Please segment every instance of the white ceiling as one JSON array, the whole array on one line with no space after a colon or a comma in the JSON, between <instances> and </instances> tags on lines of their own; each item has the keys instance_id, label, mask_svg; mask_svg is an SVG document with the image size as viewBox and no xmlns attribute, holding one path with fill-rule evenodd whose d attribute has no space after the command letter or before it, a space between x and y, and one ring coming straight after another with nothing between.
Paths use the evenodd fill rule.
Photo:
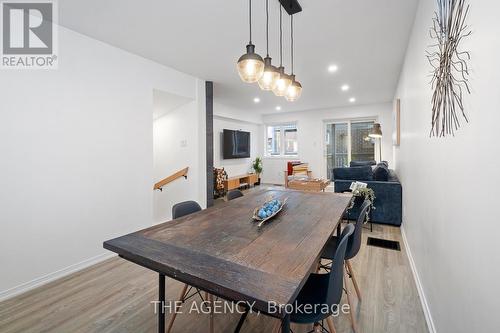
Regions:
<instances>
[{"instance_id":1,"label":"white ceiling","mask_svg":"<svg viewBox=\"0 0 500 333\"><path fill-rule=\"evenodd\" d=\"M295 71L303 86L303 93L300 100L291 103L268 92L261 92L256 84L245 84L239 80L235 64L240 55L244 53L248 38L248 0L188 0L176 1L154 0L141 1L123 0L59 0L59 20L63 26L152 60L215 83L215 94L218 102L247 111L273 113L277 104L282 107L281 112L350 105L349 98L355 96L357 105L392 101L402 64L418 0L299 0L304 10L295 17ZM258 53L265 57L265 0L253 0L254 43ZM278 0L270 0L270 52L275 65L278 61ZM284 65L289 70L289 20L286 14L284 20L285 48ZM336 64L339 68L337 73L331 74L326 70L329 64ZM349 84L349 92L341 92L341 84ZM262 100L256 105L252 99L258 96Z\"/></svg>"}]
</instances>

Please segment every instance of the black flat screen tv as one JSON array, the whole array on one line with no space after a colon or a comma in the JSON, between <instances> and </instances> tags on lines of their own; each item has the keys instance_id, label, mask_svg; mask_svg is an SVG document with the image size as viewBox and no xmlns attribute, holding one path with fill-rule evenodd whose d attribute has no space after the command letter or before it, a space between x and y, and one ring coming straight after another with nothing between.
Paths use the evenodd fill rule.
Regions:
<instances>
[{"instance_id":1,"label":"black flat screen tv","mask_svg":"<svg viewBox=\"0 0 500 333\"><path fill-rule=\"evenodd\" d=\"M250 158L250 132L239 131L224 129L223 132L223 159Z\"/></svg>"}]
</instances>

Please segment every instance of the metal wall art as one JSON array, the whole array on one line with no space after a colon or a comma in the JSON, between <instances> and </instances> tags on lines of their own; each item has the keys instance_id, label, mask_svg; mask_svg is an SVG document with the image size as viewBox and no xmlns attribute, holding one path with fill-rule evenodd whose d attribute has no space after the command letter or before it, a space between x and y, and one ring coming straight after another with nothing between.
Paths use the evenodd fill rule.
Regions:
<instances>
[{"instance_id":1,"label":"metal wall art","mask_svg":"<svg viewBox=\"0 0 500 333\"><path fill-rule=\"evenodd\" d=\"M441 136L453 135L456 130L460 128L460 121L462 117L468 122L468 118L464 109L463 96L465 92L470 94L468 61L470 57L469 52L460 50L460 45L463 39L470 36L471 32L466 23L469 7L465 0L437 0L438 8L433 19L433 25L430 30L430 35L436 42L427 53L428 62L433 66L431 85L433 90L432 103L432 127L429 136Z\"/></svg>"}]
</instances>

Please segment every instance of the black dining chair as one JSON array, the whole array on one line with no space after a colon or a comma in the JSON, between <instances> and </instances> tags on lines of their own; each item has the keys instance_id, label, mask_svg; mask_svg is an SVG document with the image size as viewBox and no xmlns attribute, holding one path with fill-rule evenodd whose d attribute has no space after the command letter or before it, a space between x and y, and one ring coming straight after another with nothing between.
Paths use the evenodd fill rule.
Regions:
<instances>
[{"instance_id":1,"label":"black dining chair","mask_svg":"<svg viewBox=\"0 0 500 333\"><path fill-rule=\"evenodd\" d=\"M361 302L361 293L357 282L354 273L350 260L358 254L361 246L362 227L371 206L371 201L367 199L362 204L360 213L356 221L353 234L350 236L347 247L344 263L347 275L351 280L354 286L358 298ZM334 262L335 253L340 239L336 236L332 236L328 242L320 258L333 261ZM346 293L349 304L351 305L350 294L346 281ZM351 313L351 319L354 330L356 325L354 316L352 316L352 310ZM328 271L330 268L327 263L326 265L322 265L319 267Z\"/></svg>"},{"instance_id":2,"label":"black dining chair","mask_svg":"<svg viewBox=\"0 0 500 333\"><path fill-rule=\"evenodd\" d=\"M355 230L354 226L349 224L344 229L341 234L339 243L334 254L334 260L331 268L327 274L311 273L298 295L293 303L297 309L305 309L306 304L313 311L293 311L290 315L290 322L300 324L314 324L314 333L320 325L323 332L325 328L322 321L326 320L330 333L336 333L332 317L334 308L339 306L342 297L344 281L344 266L343 264L349 239ZM326 304L331 311L324 311Z\"/></svg>"},{"instance_id":3,"label":"black dining chair","mask_svg":"<svg viewBox=\"0 0 500 333\"><path fill-rule=\"evenodd\" d=\"M193 201L186 201L175 204L172 208L172 218L175 219L203 210L197 202ZM179 297L179 301L183 303L190 298L198 294L203 301L212 302L212 296L206 292L204 299L200 290L191 286L184 284ZM168 333L171 331L172 327L177 315L177 312L174 312L169 322L167 329ZM210 332L213 333L213 314L210 314Z\"/></svg>"},{"instance_id":4,"label":"black dining chair","mask_svg":"<svg viewBox=\"0 0 500 333\"><path fill-rule=\"evenodd\" d=\"M194 213L202 210L201 206L196 202L194 201L185 201L175 204L172 208L172 218L175 219Z\"/></svg>"},{"instance_id":5,"label":"black dining chair","mask_svg":"<svg viewBox=\"0 0 500 333\"><path fill-rule=\"evenodd\" d=\"M227 193L227 201L230 201L237 198L242 197L244 196L242 192L239 190L233 190Z\"/></svg>"}]
</instances>

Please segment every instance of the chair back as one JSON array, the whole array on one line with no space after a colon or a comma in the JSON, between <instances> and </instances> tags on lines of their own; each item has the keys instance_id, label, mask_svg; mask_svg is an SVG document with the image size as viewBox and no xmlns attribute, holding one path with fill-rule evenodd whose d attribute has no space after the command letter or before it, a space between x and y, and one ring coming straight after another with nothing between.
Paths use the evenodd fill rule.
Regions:
<instances>
[{"instance_id":1,"label":"chair back","mask_svg":"<svg viewBox=\"0 0 500 333\"><path fill-rule=\"evenodd\" d=\"M194 201L185 201L175 204L172 208L172 218L175 219L194 213L202 210L202 209L198 203Z\"/></svg>"},{"instance_id":2,"label":"chair back","mask_svg":"<svg viewBox=\"0 0 500 333\"><path fill-rule=\"evenodd\" d=\"M239 190L233 190L227 193L227 199L228 201L244 196L242 192Z\"/></svg>"},{"instance_id":3,"label":"chair back","mask_svg":"<svg viewBox=\"0 0 500 333\"><path fill-rule=\"evenodd\" d=\"M371 200L365 199L361 207L361 210L356 222L355 227L354 233L349 239L349 240L346 252L346 260L351 259L356 256L359 251L361 244L362 226L365 221L367 213L371 205Z\"/></svg>"},{"instance_id":4,"label":"chair back","mask_svg":"<svg viewBox=\"0 0 500 333\"><path fill-rule=\"evenodd\" d=\"M345 256L349 238L353 233L355 228L352 224L348 224L344 229L340 237L338 246L336 250L329 275L330 275L329 280L327 293L326 302L330 307L334 305L338 305L341 299L343 290L344 264Z\"/></svg>"}]
</instances>

